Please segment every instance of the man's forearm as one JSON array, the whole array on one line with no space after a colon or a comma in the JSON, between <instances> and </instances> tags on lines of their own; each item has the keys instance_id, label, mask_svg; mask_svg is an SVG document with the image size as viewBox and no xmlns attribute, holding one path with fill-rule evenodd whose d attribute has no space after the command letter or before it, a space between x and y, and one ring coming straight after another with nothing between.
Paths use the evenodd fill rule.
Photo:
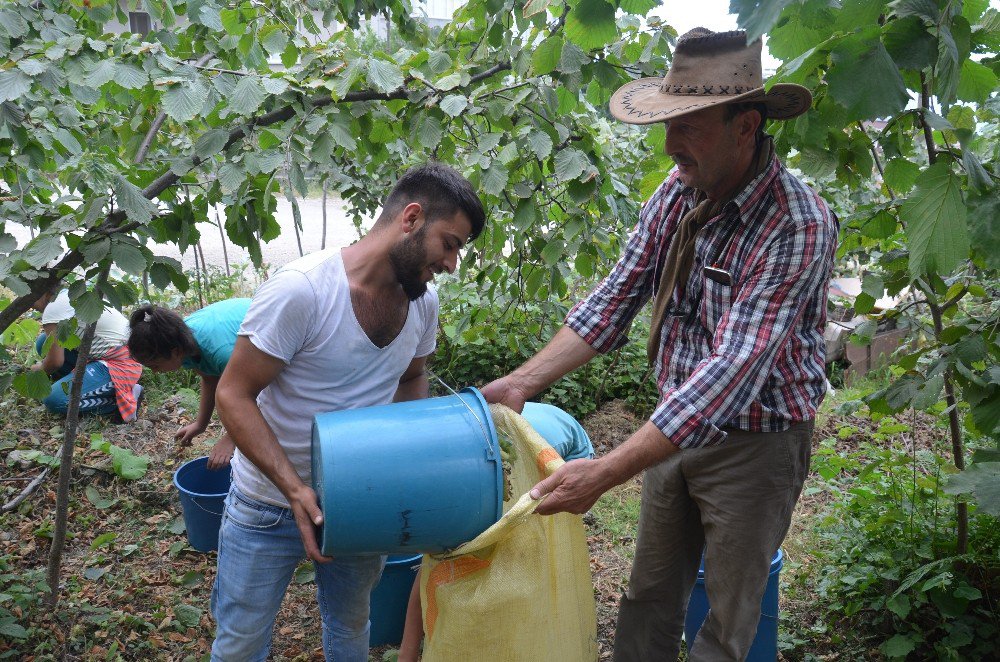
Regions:
<instances>
[{"instance_id":1,"label":"man's forearm","mask_svg":"<svg viewBox=\"0 0 1000 662\"><path fill-rule=\"evenodd\" d=\"M564 325L543 349L509 375L509 378L519 391L529 398L535 395L568 373L585 364L599 354L574 331Z\"/></svg>"},{"instance_id":2,"label":"man's forearm","mask_svg":"<svg viewBox=\"0 0 1000 662\"><path fill-rule=\"evenodd\" d=\"M47 353L39 365L41 370L49 374L51 374L60 368L65 363L65 353L63 348L58 343L54 342Z\"/></svg>"},{"instance_id":3,"label":"man's forearm","mask_svg":"<svg viewBox=\"0 0 1000 662\"><path fill-rule=\"evenodd\" d=\"M304 485L277 439L273 431L261 413L255 399L227 394L222 388L217 393L217 401L220 417L226 430L236 446L257 468L261 470L291 502L294 493Z\"/></svg>"},{"instance_id":4,"label":"man's forearm","mask_svg":"<svg viewBox=\"0 0 1000 662\"><path fill-rule=\"evenodd\" d=\"M620 484L649 467L659 463L675 452L679 450L651 421L648 421L625 442L601 459L607 467L609 475L613 476L615 485Z\"/></svg>"}]
</instances>

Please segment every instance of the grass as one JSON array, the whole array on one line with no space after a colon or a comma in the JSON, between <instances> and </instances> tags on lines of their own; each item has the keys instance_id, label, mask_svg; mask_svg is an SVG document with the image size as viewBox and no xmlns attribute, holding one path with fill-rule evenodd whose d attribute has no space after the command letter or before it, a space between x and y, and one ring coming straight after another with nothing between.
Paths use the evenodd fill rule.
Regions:
<instances>
[{"instance_id":1,"label":"grass","mask_svg":"<svg viewBox=\"0 0 1000 662\"><path fill-rule=\"evenodd\" d=\"M641 489L639 481L630 481L605 493L590 510L593 520L590 528L594 533L602 536L605 541L622 547L623 554L630 560L634 557L634 544L641 501Z\"/></svg>"}]
</instances>

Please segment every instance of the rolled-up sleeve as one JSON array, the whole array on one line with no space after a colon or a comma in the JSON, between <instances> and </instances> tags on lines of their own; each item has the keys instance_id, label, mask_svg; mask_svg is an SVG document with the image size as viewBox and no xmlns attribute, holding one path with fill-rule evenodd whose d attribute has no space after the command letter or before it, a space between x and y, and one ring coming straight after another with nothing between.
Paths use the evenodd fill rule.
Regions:
<instances>
[{"instance_id":1,"label":"rolled-up sleeve","mask_svg":"<svg viewBox=\"0 0 1000 662\"><path fill-rule=\"evenodd\" d=\"M574 331L596 351L603 353L615 350L628 342L628 331L634 318L652 295L654 284L654 274L658 235L656 228L662 217L662 207L668 203L668 181L643 207L638 224L630 235L622 256L611 272L597 287L594 291L572 309L565 320L565 324Z\"/></svg>"},{"instance_id":2,"label":"rolled-up sleeve","mask_svg":"<svg viewBox=\"0 0 1000 662\"><path fill-rule=\"evenodd\" d=\"M766 382L775 358L800 319L808 301L820 287L824 287L829 274L836 237L829 236L831 225L820 222L793 223L787 216L783 224L746 281L739 289L729 310L722 318L715 332L713 352L698 364L686 380L678 386L664 392L663 399L650 419L677 447L688 448L718 444L725 440L726 435L721 429L749 406Z\"/></svg>"}]
</instances>

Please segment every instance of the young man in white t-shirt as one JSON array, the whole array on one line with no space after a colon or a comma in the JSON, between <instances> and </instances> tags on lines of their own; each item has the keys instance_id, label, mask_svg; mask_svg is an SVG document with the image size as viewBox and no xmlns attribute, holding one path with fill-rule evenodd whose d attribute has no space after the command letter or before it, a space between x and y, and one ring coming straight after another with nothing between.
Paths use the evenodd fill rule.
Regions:
<instances>
[{"instance_id":1,"label":"young man in white t-shirt","mask_svg":"<svg viewBox=\"0 0 1000 662\"><path fill-rule=\"evenodd\" d=\"M217 409L238 450L232 461L233 481L220 530L218 568L211 604L218 627L212 649L212 660L264 660L269 650L274 619L296 565L306 556L315 562L325 656L338 662L367 662L369 634L369 595L383 568L385 556L322 557L314 529L323 520L311 482L310 451L312 417L319 413L428 397L425 362L434 349L438 312L437 293L427 285L438 272L455 270L460 249L480 233L486 220L482 204L468 181L450 167L434 163L408 170L385 199L381 216L368 234L351 247L312 254L287 265L259 288L243 323L235 348L217 389Z\"/></svg>"}]
</instances>

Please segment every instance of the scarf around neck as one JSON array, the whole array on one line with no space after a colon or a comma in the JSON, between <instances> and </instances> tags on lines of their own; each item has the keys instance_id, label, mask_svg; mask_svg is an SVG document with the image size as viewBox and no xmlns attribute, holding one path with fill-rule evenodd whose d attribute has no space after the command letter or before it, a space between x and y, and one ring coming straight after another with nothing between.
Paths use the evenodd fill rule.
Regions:
<instances>
[{"instance_id":1,"label":"scarf around neck","mask_svg":"<svg viewBox=\"0 0 1000 662\"><path fill-rule=\"evenodd\" d=\"M708 222L720 214L733 198L744 190L748 184L766 169L773 154L773 138L767 135L757 146L753 160L742 182L733 190L732 195L720 200L709 200L703 191L695 189L695 205L680 219L664 261L664 269L660 284L655 294L647 351L648 365L653 366L660 351L662 328L666 313L675 291L678 301L683 301L686 286L693 265L697 235Z\"/></svg>"}]
</instances>

